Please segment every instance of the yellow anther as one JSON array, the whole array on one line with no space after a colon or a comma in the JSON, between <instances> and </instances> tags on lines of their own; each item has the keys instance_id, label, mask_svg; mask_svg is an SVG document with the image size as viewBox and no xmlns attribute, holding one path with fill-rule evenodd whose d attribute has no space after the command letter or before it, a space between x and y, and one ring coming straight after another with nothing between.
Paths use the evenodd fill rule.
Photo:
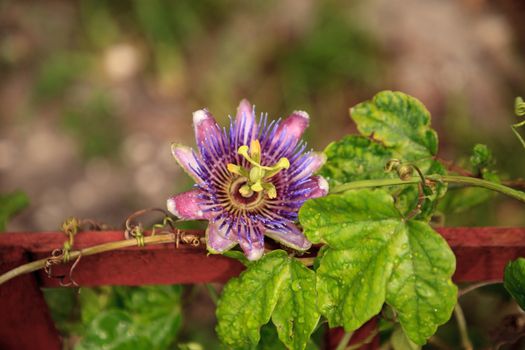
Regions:
<instances>
[{"instance_id":1,"label":"yellow anther","mask_svg":"<svg viewBox=\"0 0 525 350\"><path fill-rule=\"evenodd\" d=\"M277 168L284 169L288 169L290 167L290 163L288 159L285 157L281 157L275 166Z\"/></svg>"},{"instance_id":2,"label":"yellow anther","mask_svg":"<svg viewBox=\"0 0 525 350\"><path fill-rule=\"evenodd\" d=\"M257 181L257 182L251 185L251 189L256 192L260 192L264 190L263 189L262 185L260 181Z\"/></svg>"},{"instance_id":3,"label":"yellow anther","mask_svg":"<svg viewBox=\"0 0 525 350\"><path fill-rule=\"evenodd\" d=\"M243 197L248 198L252 196L253 194L253 190L247 185L243 185L239 190L239 192Z\"/></svg>"},{"instance_id":4,"label":"yellow anther","mask_svg":"<svg viewBox=\"0 0 525 350\"><path fill-rule=\"evenodd\" d=\"M240 166L230 163L226 165L228 166L227 167L228 171L235 174L239 174L240 176Z\"/></svg>"},{"instance_id":5,"label":"yellow anther","mask_svg":"<svg viewBox=\"0 0 525 350\"><path fill-rule=\"evenodd\" d=\"M276 198L277 194L275 186L270 182L263 181L272 177L284 169L288 169L290 167L290 163L288 159L284 157L280 158L274 166L263 166L261 163L261 146L259 140L252 140L249 148L247 145L243 145L238 148L237 153L245 158L253 167L247 169L241 166L229 163L227 168L230 172L247 178L246 184L239 189L239 192L242 196L247 198L252 196L254 192L260 192L264 191L270 199Z\"/></svg>"},{"instance_id":6,"label":"yellow anther","mask_svg":"<svg viewBox=\"0 0 525 350\"><path fill-rule=\"evenodd\" d=\"M275 186L271 183L265 183L263 186L267 194L270 199L276 198L277 194Z\"/></svg>"},{"instance_id":7,"label":"yellow anther","mask_svg":"<svg viewBox=\"0 0 525 350\"><path fill-rule=\"evenodd\" d=\"M290 163L288 159L284 157L279 159L275 166L270 168L270 170L266 172L265 177L266 178L271 178L282 170L284 169L288 169L290 165Z\"/></svg>"},{"instance_id":8,"label":"yellow anther","mask_svg":"<svg viewBox=\"0 0 525 350\"><path fill-rule=\"evenodd\" d=\"M248 154L249 147L247 145L243 145L238 148L238 154L239 154L247 158L249 157Z\"/></svg>"},{"instance_id":9,"label":"yellow anther","mask_svg":"<svg viewBox=\"0 0 525 350\"><path fill-rule=\"evenodd\" d=\"M260 163L261 159L261 146L259 140L255 139L256 140L252 140L250 146L250 155L253 160L257 163Z\"/></svg>"},{"instance_id":10,"label":"yellow anther","mask_svg":"<svg viewBox=\"0 0 525 350\"><path fill-rule=\"evenodd\" d=\"M228 165L227 163L227 168L231 173L236 174L242 176L248 177L249 174L248 171L240 166L230 163Z\"/></svg>"}]
</instances>

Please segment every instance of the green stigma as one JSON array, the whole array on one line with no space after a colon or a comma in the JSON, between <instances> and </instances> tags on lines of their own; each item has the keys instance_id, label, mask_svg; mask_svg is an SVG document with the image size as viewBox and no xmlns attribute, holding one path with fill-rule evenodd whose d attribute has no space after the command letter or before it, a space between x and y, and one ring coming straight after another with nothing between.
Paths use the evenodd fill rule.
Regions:
<instances>
[{"instance_id":1,"label":"green stigma","mask_svg":"<svg viewBox=\"0 0 525 350\"><path fill-rule=\"evenodd\" d=\"M266 181L284 169L289 169L290 163L288 159L284 157L280 158L274 166L265 166L261 165L261 146L259 140L253 140L249 147L246 145L240 146L236 152L241 155L253 166L249 169L230 163L226 166L230 172L246 178L247 180L246 184L239 189L239 192L242 196L247 198L252 196L254 192L263 192L267 194L269 198L275 198L277 195L275 186L270 182Z\"/></svg>"}]
</instances>

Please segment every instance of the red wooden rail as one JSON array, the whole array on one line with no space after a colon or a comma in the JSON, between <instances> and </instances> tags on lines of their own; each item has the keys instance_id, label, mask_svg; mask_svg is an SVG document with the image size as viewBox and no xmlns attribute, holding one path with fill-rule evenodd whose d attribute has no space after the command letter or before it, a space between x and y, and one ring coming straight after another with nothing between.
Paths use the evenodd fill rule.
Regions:
<instances>
[{"instance_id":1,"label":"red wooden rail","mask_svg":"<svg viewBox=\"0 0 525 350\"><path fill-rule=\"evenodd\" d=\"M176 248L174 244L168 244L139 248L127 248L82 258L74 273L74 279L81 286L171 284L190 284L212 282L225 282L230 278L239 274L243 268L237 261L216 255L206 255L202 248L183 246ZM48 350L61 349L61 341L52 321L39 287L59 287L58 280L49 278L41 271L35 273L17 277L0 286L0 349L44 349ZM438 230L449 243L457 257L457 269L453 279L457 282L469 282L493 280L501 280L505 264L510 260L525 255L525 228L443 228ZM47 257L53 249L60 248L65 240L64 234L57 232L45 233L5 233L0 235L0 274L24 263ZM91 246L123 239L123 233L119 231L106 231L104 232L80 232L75 238L75 250ZM67 274L70 266L57 266L53 268L56 274ZM375 348L375 343L369 349Z\"/></svg>"}]
</instances>

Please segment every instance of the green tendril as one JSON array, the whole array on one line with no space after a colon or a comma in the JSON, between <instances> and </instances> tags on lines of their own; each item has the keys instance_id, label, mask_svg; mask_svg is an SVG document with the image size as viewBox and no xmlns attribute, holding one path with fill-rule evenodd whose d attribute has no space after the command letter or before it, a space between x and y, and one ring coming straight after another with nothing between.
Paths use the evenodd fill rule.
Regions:
<instances>
[{"instance_id":1,"label":"green tendril","mask_svg":"<svg viewBox=\"0 0 525 350\"><path fill-rule=\"evenodd\" d=\"M62 259L64 263L70 262L70 252L73 247L74 241L74 236L79 232L80 223L78 219L74 217L71 217L64 221L60 229L68 236L68 239L64 242L62 250Z\"/></svg>"},{"instance_id":2,"label":"green tendril","mask_svg":"<svg viewBox=\"0 0 525 350\"><path fill-rule=\"evenodd\" d=\"M525 102L521 97L517 97L515 101L515 113L517 117L525 116ZM525 141L518 131L517 128L525 126L525 119L524 121L511 125L511 127L513 131L525 149Z\"/></svg>"}]
</instances>

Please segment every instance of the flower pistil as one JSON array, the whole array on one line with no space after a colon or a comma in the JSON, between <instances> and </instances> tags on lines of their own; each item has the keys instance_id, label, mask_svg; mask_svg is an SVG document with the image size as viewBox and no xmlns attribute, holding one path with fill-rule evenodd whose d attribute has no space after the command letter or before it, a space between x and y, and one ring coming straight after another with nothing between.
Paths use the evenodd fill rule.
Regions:
<instances>
[{"instance_id":1,"label":"flower pistil","mask_svg":"<svg viewBox=\"0 0 525 350\"><path fill-rule=\"evenodd\" d=\"M251 141L250 146L243 145L238 148L237 153L242 156L253 166L249 169L232 163L227 164L227 168L230 172L243 177L246 181L244 185L239 188L239 192L243 197L248 198L252 196L254 192L260 193L261 192L266 193L270 199L276 198L277 194L275 186L269 179L277 174L282 170L288 169L290 165L289 160L285 157L280 158L274 166L263 166L261 163L261 146L259 140L256 139Z\"/></svg>"}]
</instances>

